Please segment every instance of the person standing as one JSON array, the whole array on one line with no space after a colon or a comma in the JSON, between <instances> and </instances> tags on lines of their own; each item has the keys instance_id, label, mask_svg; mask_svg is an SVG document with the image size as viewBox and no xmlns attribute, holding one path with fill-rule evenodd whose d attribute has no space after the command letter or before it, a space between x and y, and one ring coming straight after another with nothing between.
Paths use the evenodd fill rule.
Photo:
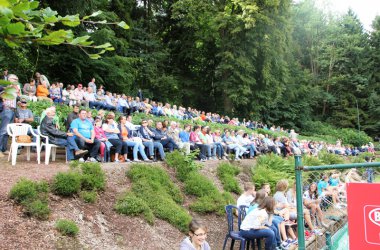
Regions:
<instances>
[{"instance_id":1,"label":"person standing","mask_svg":"<svg viewBox=\"0 0 380 250\"><path fill-rule=\"evenodd\" d=\"M372 168L366 168L367 180L368 183L373 183L374 175L374 169ZM365 156L365 160L367 164L368 163L372 162L372 161L371 157L367 156Z\"/></svg>"},{"instance_id":2,"label":"person standing","mask_svg":"<svg viewBox=\"0 0 380 250\"><path fill-rule=\"evenodd\" d=\"M0 114L1 121L0 126L0 158L2 157L9 152L7 149L8 140L7 125L14 122L14 118L16 106L16 98L10 99L3 98L3 110ZM12 87L16 84L17 84L19 80L17 76L13 74L9 74L8 77L8 81L13 82Z\"/></svg>"},{"instance_id":3,"label":"person standing","mask_svg":"<svg viewBox=\"0 0 380 250\"><path fill-rule=\"evenodd\" d=\"M93 91L93 93L97 93L97 88L95 83L95 79L94 76L88 84L88 87L91 87Z\"/></svg>"}]
</instances>

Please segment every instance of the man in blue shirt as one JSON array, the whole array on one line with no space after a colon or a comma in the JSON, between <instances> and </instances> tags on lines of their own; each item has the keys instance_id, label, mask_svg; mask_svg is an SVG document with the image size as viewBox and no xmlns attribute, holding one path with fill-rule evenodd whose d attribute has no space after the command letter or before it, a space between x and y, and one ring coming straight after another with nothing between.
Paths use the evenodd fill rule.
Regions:
<instances>
[{"instance_id":1,"label":"man in blue shirt","mask_svg":"<svg viewBox=\"0 0 380 250\"><path fill-rule=\"evenodd\" d=\"M87 111L83 109L79 111L79 116L77 119L73 120L70 126L75 136L75 140L77 144L80 149L85 149L89 150L90 154L90 159L89 157L88 161L93 162L97 162L96 158L97 158L99 151L100 145L100 141L95 138L95 133L94 128L91 122L87 120Z\"/></svg>"}]
</instances>

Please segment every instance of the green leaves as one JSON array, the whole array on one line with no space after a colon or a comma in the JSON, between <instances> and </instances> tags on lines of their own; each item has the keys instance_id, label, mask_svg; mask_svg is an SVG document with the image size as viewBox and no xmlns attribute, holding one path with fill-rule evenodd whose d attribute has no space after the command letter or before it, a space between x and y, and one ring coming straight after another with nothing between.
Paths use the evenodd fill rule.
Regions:
<instances>
[{"instance_id":1,"label":"green leaves","mask_svg":"<svg viewBox=\"0 0 380 250\"><path fill-rule=\"evenodd\" d=\"M89 35L75 37L70 28L78 26L84 21L102 14L100 10L93 13L80 19L79 14L62 16L59 16L57 11L53 10L49 7L39 10L35 10L39 5L38 1L21 0L17 1L4 0L0 0L0 36L9 47L18 47L23 44L28 43L35 43L46 46L65 44L80 47L91 58L98 59L102 53L115 50L109 42L98 45L93 45ZM124 29L129 29L129 27L124 21L112 23L108 23L106 19L99 21L87 21L95 25L102 24L113 24ZM52 29L59 23L69 28L62 28L58 30ZM91 53L86 52L86 48L91 48Z\"/></svg>"},{"instance_id":2,"label":"green leaves","mask_svg":"<svg viewBox=\"0 0 380 250\"><path fill-rule=\"evenodd\" d=\"M15 23L12 23L6 26L7 30L9 34L14 35L21 34L25 32L25 25L23 23L19 22Z\"/></svg>"},{"instance_id":3,"label":"green leaves","mask_svg":"<svg viewBox=\"0 0 380 250\"><path fill-rule=\"evenodd\" d=\"M76 15L68 15L62 18L61 17L61 22L65 25L70 27L74 27L79 25L80 23L79 15L78 14Z\"/></svg>"},{"instance_id":4,"label":"green leaves","mask_svg":"<svg viewBox=\"0 0 380 250\"><path fill-rule=\"evenodd\" d=\"M129 29L129 26L123 21L116 24L118 25L118 26L124 29Z\"/></svg>"}]
</instances>

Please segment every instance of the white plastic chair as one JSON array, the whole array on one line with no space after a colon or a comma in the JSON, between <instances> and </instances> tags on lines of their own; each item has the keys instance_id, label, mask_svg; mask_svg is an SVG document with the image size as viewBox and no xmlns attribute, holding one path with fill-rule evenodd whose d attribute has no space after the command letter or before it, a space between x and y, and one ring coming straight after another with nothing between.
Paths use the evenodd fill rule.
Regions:
<instances>
[{"instance_id":1,"label":"white plastic chair","mask_svg":"<svg viewBox=\"0 0 380 250\"><path fill-rule=\"evenodd\" d=\"M27 151L27 161L30 161L30 152L31 146L35 146L36 147L37 157L37 161L39 165L40 163L40 136L36 134L35 133L32 128L31 125L23 123L12 123L7 125L7 131L8 135L12 137L12 141L9 154L8 156L8 160L9 162L11 156L12 158L12 165L13 167L16 163L17 153L19 146L23 146L26 147ZM36 138L35 142L25 143L17 142L17 136L24 135L28 135L28 131Z\"/></svg>"},{"instance_id":2,"label":"white plastic chair","mask_svg":"<svg viewBox=\"0 0 380 250\"><path fill-rule=\"evenodd\" d=\"M40 130L40 126L38 126L37 129L38 133L41 137L45 139L45 140L46 141L41 143L40 151L44 145L45 149L45 165L47 165L49 164L50 156L51 154L52 161L55 161L56 157L56 149L59 147L65 148L66 150L66 147L60 146L53 144L49 143L49 137L45 135L42 134ZM67 161L67 152L65 150L66 159L66 163Z\"/></svg>"}]
</instances>

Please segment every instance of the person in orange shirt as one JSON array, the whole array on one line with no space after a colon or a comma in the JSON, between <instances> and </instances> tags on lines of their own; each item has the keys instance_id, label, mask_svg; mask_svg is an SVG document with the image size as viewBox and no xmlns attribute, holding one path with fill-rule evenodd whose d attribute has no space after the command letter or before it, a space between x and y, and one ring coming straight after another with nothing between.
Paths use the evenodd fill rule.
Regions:
<instances>
[{"instance_id":1,"label":"person in orange shirt","mask_svg":"<svg viewBox=\"0 0 380 250\"><path fill-rule=\"evenodd\" d=\"M46 82L44 81L43 81L37 86L36 93L37 98L40 102L40 100L47 100L51 102L53 102L53 100L48 97L49 93L49 91L46 86Z\"/></svg>"}]
</instances>

